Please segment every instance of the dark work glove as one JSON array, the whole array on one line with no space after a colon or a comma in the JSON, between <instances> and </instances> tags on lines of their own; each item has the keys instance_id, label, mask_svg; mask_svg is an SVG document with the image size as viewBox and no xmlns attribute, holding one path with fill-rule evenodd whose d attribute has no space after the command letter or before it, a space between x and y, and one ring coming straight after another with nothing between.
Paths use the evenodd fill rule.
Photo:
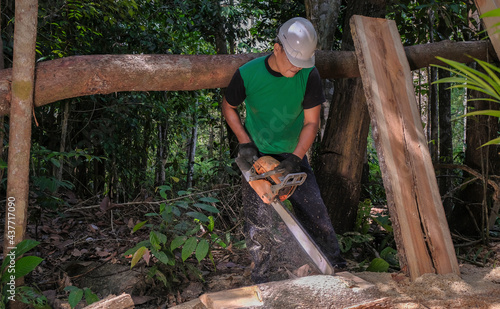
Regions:
<instances>
[{"instance_id":1,"label":"dark work glove","mask_svg":"<svg viewBox=\"0 0 500 309\"><path fill-rule=\"evenodd\" d=\"M239 150L238 155L242 157L244 160L251 164L255 163L254 162L258 157L258 149L254 143L250 141L250 143L239 144Z\"/></svg>"},{"instance_id":2,"label":"dark work glove","mask_svg":"<svg viewBox=\"0 0 500 309\"><path fill-rule=\"evenodd\" d=\"M291 154L291 155L281 162L277 167L277 169L284 169L283 177L291 173L297 173L301 171L300 166L302 159L301 159L297 156L293 154Z\"/></svg>"}]
</instances>

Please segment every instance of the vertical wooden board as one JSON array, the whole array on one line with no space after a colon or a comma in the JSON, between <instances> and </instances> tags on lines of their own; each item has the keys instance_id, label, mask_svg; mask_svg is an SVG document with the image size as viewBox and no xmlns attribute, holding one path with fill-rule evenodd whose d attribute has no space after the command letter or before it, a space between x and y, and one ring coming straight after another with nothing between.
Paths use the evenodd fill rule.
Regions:
<instances>
[{"instance_id":1,"label":"vertical wooden board","mask_svg":"<svg viewBox=\"0 0 500 309\"><path fill-rule=\"evenodd\" d=\"M360 69L370 114L390 210L392 219L396 222L395 235L399 252L403 254L403 268L413 279L425 273L441 273L458 272L458 266L441 201L434 172L415 99L410 69L406 57L395 23L387 20L355 16L351 19L353 36Z\"/></svg>"},{"instance_id":2,"label":"vertical wooden board","mask_svg":"<svg viewBox=\"0 0 500 309\"><path fill-rule=\"evenodd\" d=\"M357 57L371 119L373 131L382 172L387 198L392 220L397 222L394 228L400 259L401 266L413 279L424 273L434 273L432 261L427 251L416 202L413 196L414 192L411 169L407 161L402 119L400 113L401 100L406 98L406 86L403 82L405 73L393 62L386 59L397 57L397 51L393 48L394 44L387 34L389 33L387 20L382 19L368 18L354 15L351 21L351 29L356 49Z\"/></svg>"},{"instance_id":3,"label":"vertical wooden board","mask_svg":"<svg viewBox=\"0 0 500 309\"><path fill-rule=\"evenodd\" d=\"M487 17L482 19L488 33L491 42L498 57L500 58L500 29L496 24L500 23L500 16L498 17ZM486 13L495 9L500 8L500 0L475 0L476 7L478 8L480 15Z\"/></svg>"},{"instance_id":4,"label":"vertical wooden board","mask_svg":"<svg viewBox=\"0 0 500 309\"><path fill-rule=\"evenodd\" d=\"M411 75L411 70L404 52L398 52L398 60L406 73L405 79L408 108L402 109L404 122L404 130L409 150L408 152L413 170L416 192L416 198L420 213L426 215L421 215L421 219L424 233L434 266L438 274L454 273L460 275L459 267L442 202L432 161L427 144L423 129ZM400 37L395 25L389 28L394 42L401 42ZM400 43L401 51L403 48Z\"/></svg>"}]
</instances>

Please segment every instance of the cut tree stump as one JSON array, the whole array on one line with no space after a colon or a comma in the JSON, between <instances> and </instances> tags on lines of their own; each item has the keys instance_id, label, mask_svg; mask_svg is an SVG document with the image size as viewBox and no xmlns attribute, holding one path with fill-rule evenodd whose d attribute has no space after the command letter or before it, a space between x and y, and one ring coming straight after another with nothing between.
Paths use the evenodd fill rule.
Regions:
<instances>
[{"instance_id":1,"label":"cut tree stump","mask_svg":"<svg viewBox=\"0 0 500 309\"><path fill-rule=\"evenodd\" d=\"M135 308L134 303L130 295L126 293L124 293L118 296L111 295L104 299L83 308L84 309L128 309Z\"/></svg>"},{"instance_id":2,"label":"cut tree stump","mask_svg":"<svg viewBox=\"0 0 500 309\"><path fill-rule=\"evenodd\" d=\"M454 248L445 215L433 167L416 102L411 72L395 21L376 18L370 18L357 15L351 18L351 28L364 89L371 120L372 129L378 155L399 257L401 268L413 280L426 273L446 274L451 273L460 274Z\"/></svg>"},{"instance_id":3,"label":"cut tree stump","mask_svg":"<svg viewBox=\"0 0 500 309\"><path fill-rule=\"evenodd\" d=\"M482 19L487 31L490 40L497 55L500 55L500 34L499 30L500 16L496 16L492 17L486 17ZM475 3L479 11L480 15L496 9L500 8L500 0L475 0Z\"/></svg>"}]
</instances>

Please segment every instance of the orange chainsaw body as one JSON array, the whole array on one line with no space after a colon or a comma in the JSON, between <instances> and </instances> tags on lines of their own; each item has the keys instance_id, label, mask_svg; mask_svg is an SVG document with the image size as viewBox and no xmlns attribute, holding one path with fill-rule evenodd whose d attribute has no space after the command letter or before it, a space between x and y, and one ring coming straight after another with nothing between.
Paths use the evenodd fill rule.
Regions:
<instances>
[{"instance_id":1,"label":"orange chainsaw body","mask_svg":"<svg viewBox=\"0 0 500 309\"><path fill-rule=\"evenodd\" d=\"M277 196L280 201L285 201L295 190L296 186L288 187L283 188L277 192L273 192L272 185L277 185L281 183L280 178L281 174L274 174L262 179L254 180L249 182L250 185L259 196L266 204L270 204ZM270 156L264 156L259 158L254 162L253 167L253 172L258 175L259 175L273 171L279 164L279 161Z\"/></svg>"}]
</instances>

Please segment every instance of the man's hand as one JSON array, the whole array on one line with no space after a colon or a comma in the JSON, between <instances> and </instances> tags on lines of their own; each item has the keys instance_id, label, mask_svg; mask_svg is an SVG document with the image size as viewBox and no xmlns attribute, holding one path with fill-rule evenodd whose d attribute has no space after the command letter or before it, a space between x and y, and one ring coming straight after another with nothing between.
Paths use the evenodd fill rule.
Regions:
<instances>
[{"instance_id":1,"label":"man's hand","mask_svg":"<svg viewBox=\"0 0 500 309\"><path fill-rule=\"evenodd\" d=\"M301 171L300 166L302 159L301 159L297 156L293 154L291 154L291 155L281 162L276 168L279 169L284 169L283 177L291 173L297 173Z\"/></svg>"},{"instance_id":2,"label":"man's hand","mask_svg":"<svg viewBox=\"0 0 500 309\"><path fill-rule=\"evenodd\" d=\"M257 158L258 158L258 153L259 153L258 149L254 143L250 142L251 143L247 143L239 144L239 150L238 154L246 161L250 163L252 165Z\"/></svg>"}]
</instances>

